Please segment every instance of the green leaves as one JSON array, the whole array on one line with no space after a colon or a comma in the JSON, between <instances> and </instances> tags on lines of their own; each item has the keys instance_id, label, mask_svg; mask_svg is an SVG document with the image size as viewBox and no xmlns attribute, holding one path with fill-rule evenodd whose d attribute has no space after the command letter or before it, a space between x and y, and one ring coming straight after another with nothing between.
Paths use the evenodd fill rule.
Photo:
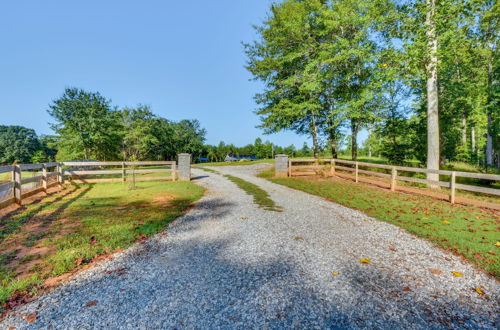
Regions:
<instances>
[{"instance_id":1,"label":"green leaves","mask_svg":"<svg viewBox=\"0 0 500 330\"><path fill-rule=\"evenodd\" d=\"M11 163L16 162L21 163L26 162L30 162L32 156L36 151L42 148L34 130L19 126L6 126L0 125L0 163Z\"/></svg>"},{"instance_id":2,"label":"green leaves","mask_svg":"<svg viewBox=\"0 0 500 330\"><path fill-rule=\"evenodd\" d=\"M60 148L70 150L69 155L74 156L81 156L86 159L94 158L99 159L108 159L116 157L117 152L120 144L119 125L116 112L110 109L110 101L106 99L97 92L87 92L81 89L73 88L66 88L65 92L60 98L53 101L49 108L48 113L54 118L55 122L52 126L53 130L60 136L59 143Z\"/></svg>"}]
</instances>

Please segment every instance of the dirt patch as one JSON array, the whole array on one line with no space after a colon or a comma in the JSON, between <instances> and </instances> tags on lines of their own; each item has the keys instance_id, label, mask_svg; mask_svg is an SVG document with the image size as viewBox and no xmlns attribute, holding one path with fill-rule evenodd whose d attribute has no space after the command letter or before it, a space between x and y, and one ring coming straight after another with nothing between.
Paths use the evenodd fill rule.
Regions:
<instances>
[{"instance_id":1,"label":"dirt patch","mask_svg":"<svg viewBox=\"0 0 500 330\"><path fill-rule=\"evenodd\" d=\"M151 203L154 204L164 206L170 206L173 199L174 201L177 197L174 195L167 194L163 194L163 195L158 196L153 199L152 199Z\"/></svg>"}]
</instances>

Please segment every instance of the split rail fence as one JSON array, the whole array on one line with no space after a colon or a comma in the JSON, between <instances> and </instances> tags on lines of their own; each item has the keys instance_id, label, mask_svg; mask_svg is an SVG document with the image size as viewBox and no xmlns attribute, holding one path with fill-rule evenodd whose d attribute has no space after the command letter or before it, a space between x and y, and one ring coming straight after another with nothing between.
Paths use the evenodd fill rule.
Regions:
<instances>
[{"instance_id":1,"label":"split rail fence","mask_svg":"<svg viewBox=\"0 0 500 330\"><path fill-rule=\"evenodd\" d=\"M393 191L397 190L397 182L402 181L439 186L449 188L449 200L452 204L455 203L456 190L461 190L485 194L500 196L500 189L457 183L457 178L470 178L483 180L500 181L500 175L444 170L434 170L430 169L400 166L395 166L371 163L336 159L288 159L288 176L293 176L323 173L331 176L338 175L337 170L350 172L354 173L354 178L355 182L360 181L360 174L381 177L390 180L390 190ZM449 181L438 181L408 176L408 173L431 173L443 176L449 176ZM368 170L371 168L382 169L382 172Z\"/></svg>"},{"instance_id":2,"label":"split rail fence","mask_svg":"<svg viewBox=\"0 0 500 330\"><path fill-rule=\"evenodd\" d=\"M177 166L175 161L153 161L119 162L75 161L71 162L58 162L34 164L25 164L0 166L0 176L5 176L6 173L11 173L10 180L3 183L0 180L0 208L7 206L14 203L21 204L23 198L26 198L40 192L47 192L48 188L58 185L62 185L67 181L86 183L109 182L126 182L131 174L133 180L138 181L146 181L161 180L176 181L178 176ZM157 176L142 176L145 174L154 174ZM99 176L106 176L100 179ZM167 174L162 176L163 173Z\"/></svg>"}]
</instances>

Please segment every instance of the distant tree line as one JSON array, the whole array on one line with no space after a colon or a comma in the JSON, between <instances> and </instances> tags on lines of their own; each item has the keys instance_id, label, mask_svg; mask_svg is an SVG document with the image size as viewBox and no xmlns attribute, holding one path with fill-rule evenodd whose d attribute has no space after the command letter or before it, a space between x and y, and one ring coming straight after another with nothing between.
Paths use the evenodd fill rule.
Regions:
<instances>
[{"instance_id":1,"label":"distant tree line","mask_svg":"<svg viewBox=\"0 0 500 330\"><path fill-rule=\"evenodd\" d=\"M202 156L207 158L211 162L223 161L227 155L234 155L238 156L251 155L255 156L260 159L269 159L278 154L286 154L292 157L311 157L313 154L311 149L305 142L301 149L298 149L293 145L285 147L275 145L268 141L263 142L261 138L257 138L254 143L242 147L238 147L233 144L227 144L221 141L218 145L205 145L203 149Z\"/></svg>"},{"instance_id":2,"label":"distant tree line","mask_svg":"<svg viewBox=\"0 0 500 330\"><path fill-rule=\"evenodd\" d=\"M285 148L273 145L268 141L263 142L259 137L254 144L240 147L222 142L215 146L205 144L206 130L201 127L198 120L190 120L172 121L154 114L149 106L141 105L121 108L113 107L110 101L97 92L91 92L76 88L67 88L60 97L51 102L48 112L54 120L51 126L56 135L38 137L34 130L20 126L0 126L0 163L21 163L92 159L104 161L108 160L173 160L178 153L184 152L193 154L193 160L197 161L199 157L205 157L212 161L223 161L227 155L253 155L261 159L270 158L275 154L284 153L294 156L312 156L312 150L305 143L303 148L298 150L292 145Z\"/></svg>"},{"instance_id":3,"label":"distant tree line","mask_svg":"<svg viewBox=\"0 0 500 330\"><path fill-rule=\"evenodd\" d=\"M330 153L336 156L338 152L338 142L346 135L350 136L349 148L353 160L358 156L358 133L362 127L369 130L367 148L397 164L415 158L435 169L447 161L460 161L487 166L500 166L500 82L499 37L500 3L492 0L453 0L449 1L419 0L286 0L272 3L266 19L256 28L258 40L245 45L249 70L256 79L264 82L265 89L255 97L260 106L256 113L260 116L262 128L268 133L289 130L312 137L315 157L321 152L321 138L328 141Z\"/></svg>"}]
</instances>

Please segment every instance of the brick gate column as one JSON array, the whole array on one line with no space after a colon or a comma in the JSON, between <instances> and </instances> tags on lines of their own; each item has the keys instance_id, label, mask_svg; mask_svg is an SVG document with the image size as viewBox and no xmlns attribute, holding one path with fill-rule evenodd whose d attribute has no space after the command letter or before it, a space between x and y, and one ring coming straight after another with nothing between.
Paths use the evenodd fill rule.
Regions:
<instances>
[{"instance_id":1,"label":"brick gate column","mask_svg":"<svg viewBox=\"0 0 500 330\"><path fill-rule=\"evenodd\" d=\"M191 154L185 153L181 153L179 154L178 155L178 163L177 167L178 173L178 179L181 181L190 181L191 177Z\"/></svg>"},{"instance_id":2,"label":"brick gate column","mask_svg":"<svg viewBox=\"0 0 500 330\"><path fill-rule=\"evenodd\" d=\"M275 156L275 175L278 177L287 177L288 175L288 155L283 154L279 154Z\"/></svg>"}]
</instances>

